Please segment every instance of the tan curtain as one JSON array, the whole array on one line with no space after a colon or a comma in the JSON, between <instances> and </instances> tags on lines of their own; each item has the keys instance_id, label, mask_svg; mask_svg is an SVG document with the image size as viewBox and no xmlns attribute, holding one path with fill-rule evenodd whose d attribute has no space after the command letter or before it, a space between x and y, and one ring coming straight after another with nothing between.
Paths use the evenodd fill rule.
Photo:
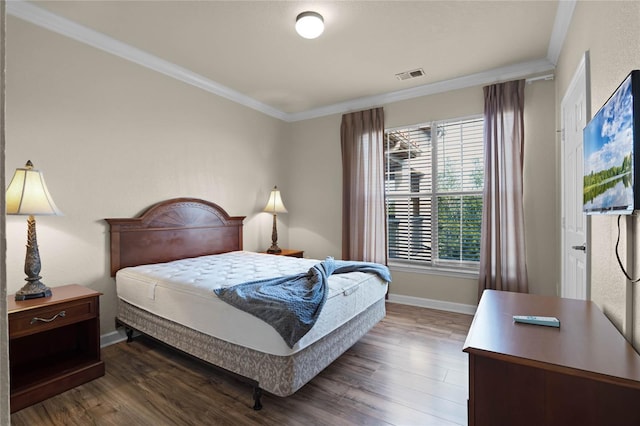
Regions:
<instances>
[{"instance_id":1,"label":"tan curtain","mask_svg":"<svg viewBox=\"0 0 640 426\"><path fill-rule=\"evenodd\" d=\"M383 158L384 136L384 115L382 107L343 115L341 126L341 139L343 174L343 230L342 234L343 248L342 256L344 260L351 260L386 263L386 222L384 188L384 162Z\"/></svg>"},{"instance_id":2,"label":"tan curtain","mask_svg":"<svg viewBox=\"0 0 640 426\"><path fill-rule=\"evenodd\" d=\"M524 106L524 79L484 87L485 107L485 172L479 283L479 297L485 289L491 289L528 293L528 286L525 256L525 249L522 172L523 168L524 126L523 110Z\"/></svg>"}]
</instances>

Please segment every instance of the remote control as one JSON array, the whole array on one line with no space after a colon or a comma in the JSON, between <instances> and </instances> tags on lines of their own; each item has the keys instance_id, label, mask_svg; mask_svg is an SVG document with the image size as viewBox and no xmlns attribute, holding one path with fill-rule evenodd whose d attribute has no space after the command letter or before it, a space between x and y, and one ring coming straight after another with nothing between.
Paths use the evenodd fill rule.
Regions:
<instances>
[{"instance_id":1,"label":"remote control","mask_svg":"<svg viewBox=\"0 0 640 426\"><path fill-rule=\"evenodd\" d=\"M513 318L514 322L546 326L555 327L560 327L560 322L557 318L553 317L535 316L528 316L524 315L522 316L518 315L514 315Z\"/></svg>"}]
</instances>

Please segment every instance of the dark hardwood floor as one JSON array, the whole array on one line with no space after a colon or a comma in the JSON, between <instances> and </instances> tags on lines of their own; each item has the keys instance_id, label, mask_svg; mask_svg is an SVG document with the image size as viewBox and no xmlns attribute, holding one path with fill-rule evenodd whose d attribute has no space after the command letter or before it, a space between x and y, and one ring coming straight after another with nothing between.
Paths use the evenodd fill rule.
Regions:
<instances>
[{"instance_id":1,"label":"dark hardwood floor","mask_svg":"<svg viewBox=\"0 0 640 426\"><path fill-rule=\"evenodd\" d=\"M467 425L468 362L462 346L472 320L472 316L391 303L387 303L387 316L353 347L292 396L283 398L265 394L262 399L264 408L260 411L252 410L252 387L233 376L212 368L143 337L129 344L123 342L104 348L101 355L107 367L105 376L15 413L10 417L13 426L28 425L257 425Z\"/></svg>"}]
</instances>

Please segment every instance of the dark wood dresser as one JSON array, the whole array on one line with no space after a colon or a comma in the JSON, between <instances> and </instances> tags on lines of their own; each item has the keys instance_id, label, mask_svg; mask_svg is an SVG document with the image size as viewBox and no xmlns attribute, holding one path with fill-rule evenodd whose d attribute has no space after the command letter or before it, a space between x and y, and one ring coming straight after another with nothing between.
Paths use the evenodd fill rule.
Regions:
<instances>
[{"instance_id":1,"label":"dark wood dresser","mask_svg":"<svg viewBox=\"0 0 640 426\"><path fill-rule=\"evenodd\" d=\"M11 413L104 375L105 369L100 352L99 292L75 284L52 288L52 297L20 301L15 301L13 294L7 297L9 329L10 392L10 407Z\"/></svg>"},{"instance_id":2,"label":"dark wood dresser","mask_svg":"<svg viewBox=\"0 0 640 426\"><path fill-rule=\"evenodd\" d=\"M640 425L640 357L595 304L586 301L486 290L483 294L463 349L469 356L469 383L468 426L489 425L493 426L590 425ZM556 316L560 321L560 328L514 323L512 315Z\"/></svg>"}]
</instances>

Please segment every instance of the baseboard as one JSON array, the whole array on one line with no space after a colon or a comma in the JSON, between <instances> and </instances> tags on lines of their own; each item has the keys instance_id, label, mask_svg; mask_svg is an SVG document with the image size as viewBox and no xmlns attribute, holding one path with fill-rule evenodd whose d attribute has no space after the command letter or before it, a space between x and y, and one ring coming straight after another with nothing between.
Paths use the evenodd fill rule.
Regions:
<instances>
[{"instance_id":1,"label":"baseboard","mask_svg":"<svg viewBox=\"0 0 640 426\"><path fill-rule=\"evenodd\" d=\"M388 299L390 302L402 304L422 307L446 311L474 315L477 307L478 306L445 301L409 296L390 293Z\"/></svg>"},{"instance_id":2,"label":"baseboard","mask_svg":"<svg viewBox=\"0 0 640 426\"><path fill-rule=\"evenodd\" d=\"M121 342L126 340L127 338L126 334L123 328L118 328L117 330L101 335L100 340L100 344L101 348L117 343Z\"/></svg>"}]
</instances>

